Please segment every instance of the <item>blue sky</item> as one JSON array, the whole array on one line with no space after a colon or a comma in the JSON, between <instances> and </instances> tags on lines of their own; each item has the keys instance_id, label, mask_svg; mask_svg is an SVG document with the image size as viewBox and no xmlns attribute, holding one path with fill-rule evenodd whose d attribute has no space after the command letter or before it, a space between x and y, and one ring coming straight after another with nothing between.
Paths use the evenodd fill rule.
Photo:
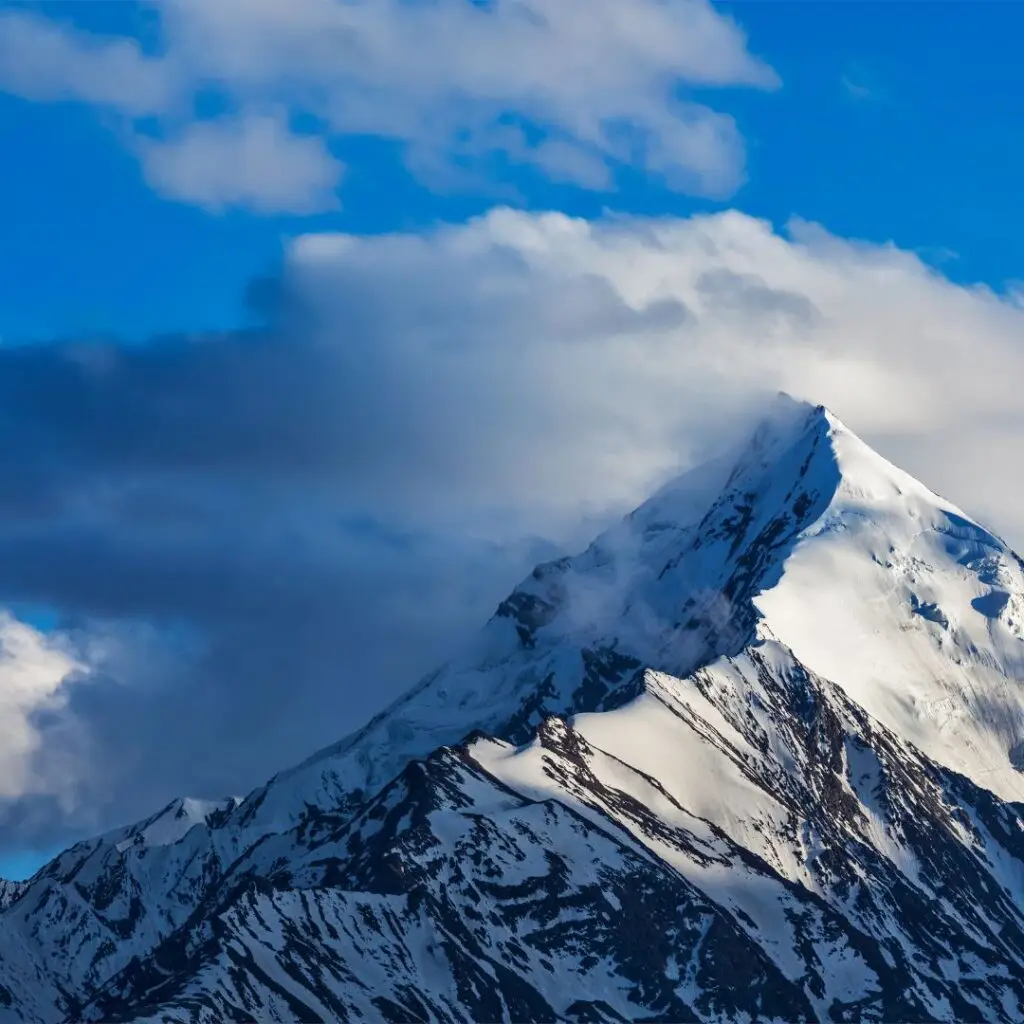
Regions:
<instances>
[{"instance_id":1,"label":"blue sky","mask_svg":"<svg viewBox=\"0 0 1024 1024\"><path fill-rule=\"evenodd\" d=\"M17 638L30 688L6 689L0 659L0 875L19 876L64 843L145 815L174 797L236 794L346 733L457 646L537 560L577 545L737 428L763 391L781 388L830 404L888 456L1024 544L1024 483L1015 471L1023 441L1024 312L1019 236L1024 168L1023 5L1006 3L702 2L698 0L259 0L0 4L0 597L0 646Z\"/></svg>"},{"instance_id":2,"label":"blue sky","mask_svg":"<svg viewBox=\"0 0 1024 1024\"><path fill-rule=\"evenodd\" d=\"M340 211L312 217L256 216L240 210L216 214L163 199L150 189L101 112L73 101L44 105L9 95L0 96L0 145L6 154L0 198L0 335L6 338L45 338L60 334L113 333L139 337L167 330L233 326L245 321L244 290L249 278L277 267L283 238L301 231L331 229L358 233L406 230L441 220L461 220L488 209L503 186L514 185L526 209L558 209L590 218L605 208L647 214L687 214L695 210L735 206L781 225L792 215L820 222L837 234L886 241L921 252L956 279L998 283L1020 276L1019 245L1007 225L1019 222L1024 202L1019 184L1024 158L1024 96L1015 51L1024 26L1024 8L1007 3L809 3L783 1L721 4L747 32L751 49L780 72L782 89L761 94L739 89L720 104L735 115L748 142L749 180L737 193L718 204L667 191L641 173L629 174L615 192L559 187L539 175L507 174L462 193L438 195L404 169L394 142L349 138L336 144L350 168ZM96 31L138 32L138 14L130 4L44 4L47 16L71 18Z\"/></svg>"}]
</instances>

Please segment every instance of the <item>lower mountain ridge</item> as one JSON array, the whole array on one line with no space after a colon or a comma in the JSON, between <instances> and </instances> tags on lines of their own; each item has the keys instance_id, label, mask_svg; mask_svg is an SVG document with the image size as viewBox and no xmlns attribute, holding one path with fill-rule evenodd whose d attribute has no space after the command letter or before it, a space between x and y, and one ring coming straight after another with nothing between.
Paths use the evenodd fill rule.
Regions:
<instances>
[{"instance_id":1,"label":"lower mountain ridge","mask_svg":"<svg viewBox=\"0 0 1024 1024\"><path fill-rule=\"evenodd\" d=\"M65 1021L1018 1021L1024 1018L1024 567L1019 557L969 516L881 458L824 409L782 399L741 452L678 478L575 557L541 565L509 596L468 648L357 732L237 801L178 800L147 820L67 849L28 881L0 887L0 1020Z\"/></svg>"}]
</instances>

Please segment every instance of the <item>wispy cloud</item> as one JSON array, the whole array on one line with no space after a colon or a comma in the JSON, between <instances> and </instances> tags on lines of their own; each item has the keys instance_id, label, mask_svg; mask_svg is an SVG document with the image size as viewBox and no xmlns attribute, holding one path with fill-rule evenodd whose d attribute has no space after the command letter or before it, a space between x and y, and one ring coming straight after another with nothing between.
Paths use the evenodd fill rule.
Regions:
<instances>
[{"instance_id":1,"label":"wispy cloud","mask_svg":"<svg viewBox=\"0 0 1024 1024\"><path fill-rule=\"evenodd\" d=\"M887 103L890 99L890 88L885 75L876 67L864 62L854 62L849 64L840 79L840 86L844 95L855 102L866 103Z\"/></svg>"},{"instance_id":2,"label":"wispy cloud","mask_svg":"<svg viewBox=\"0 0 1024 1024\"><path fill-rule=\"evenodd\" d=\"M848 75L843 75L840 81L842 88L847 95L857 100L864 100L871 99L874 95L870 87L855 80Z\"/></svg>"},{"instance_id":3,"label":"wispy cloud","mask_svg":"<svg viewBox=\"0 0 1024 1024\"><path fill-rule=\"evenodd\" d=\"M0 10L0 89L42 102L73 100L119 110L129 115L143 115L171 109L177 101L183 86L177 66L165 59L146 57L134 39L95 37L30 11Z\"/></svg>"},{"instance_id":4,"label":"wispy cloud","mask_svg":"<svg viewBox=\"0 0 1024 1024\"><path fill-rule=\"evenodd\" d=\"M178 136L162 140L140 139L137 146L148 182L157 191L169 197L219 211L232 206L244 206L264 214L285 211L302 214L335 208L338 204L336 191L344 170L341 162L332 156L321 136L297 134L289 129L286 116L279 112L267 115L248 114L240 118L195 122L185 127Z\"/></svg>"},{"instance_id":5,"label":"wispy cloud","mask_svg":"<svg viewBox=\"0 0 1024 1024\"><path fill-rule=\"evenodd\" d=\"M159 55L148 55L132 38L100 38L29 11L0 11L0 87L34 100L76 100L122 114L130 126L145 114L157 121L164 143L139 145L150 179L171 196L190 201L239 204L262 210L286 207L300 213L320 208L338 170L327 157L323 141L295 135L263 116L268 108L314 116L325 139L363 132L402 141L412 168L442 170L455 159L460 167L500 152L510 161L588 188L608 189L618 166L640 167L680 190L715 196L728 196L743 181L744 145L732 118L686 96L693 87L740 86L771 89L778 83L774 71L750 54L740 28L702 0L524 0L409 2L405 0L161 0ZM195 97L204 90L219 93L229 111L224 121L194 122ZM304 170L284 179L282 169L298 155Z\"/></svg>"}]
</instances>

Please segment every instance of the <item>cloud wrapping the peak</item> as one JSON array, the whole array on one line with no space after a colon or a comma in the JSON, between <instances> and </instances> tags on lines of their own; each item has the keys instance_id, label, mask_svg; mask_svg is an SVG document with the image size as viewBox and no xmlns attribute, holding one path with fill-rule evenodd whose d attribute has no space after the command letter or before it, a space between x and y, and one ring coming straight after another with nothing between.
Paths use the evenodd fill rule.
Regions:
<instances>
[{"instance_id":1,"label":"cloud wrapping the peak","mask_svg":"<svg viewBox=\"0 0 1024 1024\"><path fill-rule=\"evenodd\" d=\"M613 218L599 222L498 210L463 227L442 228L429 236L312 236L296 239L291 251L291 282L317 316L319 344L338 347L366 373L387 373L404 394L423 382L419 403L410 396L391 416L388 431L424 446L432 434L400 425L433 395L436 430L460 417L429 454L436 460L455 450L463 466L466 433L486 451L528 446L534 505L633 501L660 472L692 457L703 425L720 421L760 392L783 390L828 404L868 437L882 439L943 486L956 483L934 451L1019 416L1015 377L1024 368L1023 313L1011 297L954 285L914 255L895 248L848 241L796 220L780 235L769 224L736 212L681 220ZM1012 507L996 496L1005 478L999 472L973 496L985 509ZM484 492L494 496L506 485L488 480ZM519 493L514 462L508 495Z\"/></svg>"},{"instance_id":2,"label":"cloud wrapping the peak","mask_svg":"<svg viewBox=\"0 0 1024 1024\"><path fill-rule=\"evenodd\" d=\"M128 117L155 117L164 141L138 143L149 179L168 196L215 206L230 202L263 212L284 208L300 214L324 207L324 191L338 182L325 149L326 140L359 133L400 141L410 167L436 187L457 185L496 157L587 188L609 189L619 167L641 168L678 190L719 197L731 194L744 178L744 146L733 118L693 99L692 90L728 86L774 88L778 77L749 52L739 27L702 0L290 0L160 0L159 55L144 54L134 38L100 38L34 13L0 11L0 88L36 100L76 99ZM316 119L321 150L265 120L266 109L282 109ZM221 95L230 111L221 119L193 120L195 100L205 89ZM284 185L286 165L297 157L303 165Z\"/></svg>"},{"instance_id":3,"label":"cloud wrapping the peak","mask_svg":"<svg viewBox=\"0 0 1024 1024\"><path fill-rule=\"evenodd\" d=\"M679 220L611 218L598 222L498 209L476 220L417 235L307 235L293 240L280 278L252 289L268 320L260 331L167 338L142 346L68 341L0 350L0 603L52 606L87 675L35 722L38 738L18 758L40 779L74 778L79 811L60 812L26 781L0 805L1 834L45 843L64 830L128 820L183 792L205 797L237 793L344 734L453 650L536 561L587 544L600 525L637 504L668 478L740 437L766 395L780 390L826 404L886 456L1020 543L1024 540L1024 486L1015 467L1024 436L1016 385L1024 372L1024 310L1014 297L955 285L906 251L838 239L815 225L794 222L785 233L737 212ZM77 743L49 742L55 729Z\"/></svg>"}]
</instances>

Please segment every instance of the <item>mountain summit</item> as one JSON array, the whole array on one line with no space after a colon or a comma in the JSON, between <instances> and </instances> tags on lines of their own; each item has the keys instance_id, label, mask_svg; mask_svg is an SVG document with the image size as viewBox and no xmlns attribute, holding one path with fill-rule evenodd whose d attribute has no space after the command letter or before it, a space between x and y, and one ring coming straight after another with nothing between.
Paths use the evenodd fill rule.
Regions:
<instances>
[{"instance_id":1,"label":"mountain summit","mask_svg":"<svg viewBox=\"0 0 1024 1024\"><path fill-rule=\"evenodd\" d=\"M706 465L673 481L578 556L539 566L504 602L470 649L403 697L354 737L312 759L295 777L327 772L329 798L384 783L405 762L476 728L524 743L545 716L605 710L642 666L681 676L760 639L773 638L788 647L808 668L838 683L855 702L939 761L1008 798L1024 798L1024 782L1012 765L1011 754L1024 740L1024 575L1020 559L967 515L876 454L824 408L781 397L737 457Z\"/></svg>"},{"instance_id":2,"label":"mountain summit","mask_svg":"<svg viewBox=\"0 0 1024 1024\"><path fill-rule=\"evenodd\" d=\"M355 734L280 775L240 802L177 802L147 822L71 848L0 903L0 1018L46 1020L832 1020L1018 1020L1024 1017L1024 806L1024 646L1024 565L1005 545L962 511L877 455L825 409L782 398L741 451L677 478L576 556L541 565L509 595L469 647Z\"/></svg>"}]
</instances>

